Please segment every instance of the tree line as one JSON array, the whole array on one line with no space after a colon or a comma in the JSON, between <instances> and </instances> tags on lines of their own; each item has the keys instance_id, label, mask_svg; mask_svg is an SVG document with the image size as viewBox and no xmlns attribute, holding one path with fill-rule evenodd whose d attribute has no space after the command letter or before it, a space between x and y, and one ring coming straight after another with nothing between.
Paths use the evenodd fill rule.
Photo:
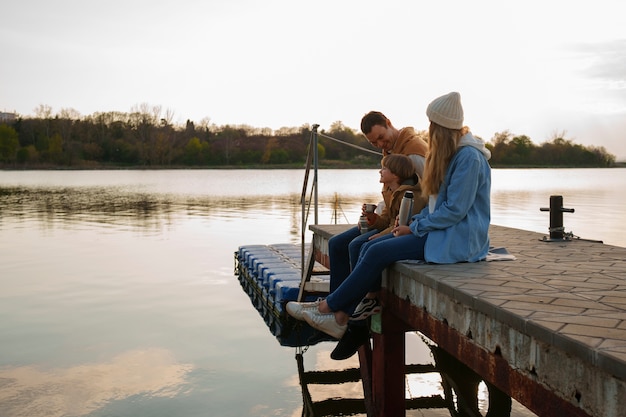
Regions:
<instances>
[{"instance_id":1,"label":"tree line","mask_svg":"<svg viewBox=\"0 0 626 417\"><path fill-rule=\"evenodd\" d=\"M129 112L104 112L82 117L75 111L65 110L53 116L49 108L41 105L35 117L18 117L13 121L0 124L0 165L5 168L88 168L133 167L149 168L202 167L210 168L231 167L298 167L305 163L312 127L308 125L275 130L244 125L231 125L217 126L206 119L197 124L188 120L184 126L171 123L172 114L165 112L158 106L141 105ZM491 164L496 167L613 167L616 158L602 147L585 147L565 138L565 134L555 134L551 140L540 145L535 145L527 135L517 135L507 131L497 133L486 144L492 153ZM321 166L345 167L378 167L381 156L365 152L359 147L374 150L364 136L339 122L334 122L329 129L320 131L318 154ZM347 146L325 136L356 146ZM427 138L427 131L420 131L422 137Z\"/></svg>"}]
</instances>

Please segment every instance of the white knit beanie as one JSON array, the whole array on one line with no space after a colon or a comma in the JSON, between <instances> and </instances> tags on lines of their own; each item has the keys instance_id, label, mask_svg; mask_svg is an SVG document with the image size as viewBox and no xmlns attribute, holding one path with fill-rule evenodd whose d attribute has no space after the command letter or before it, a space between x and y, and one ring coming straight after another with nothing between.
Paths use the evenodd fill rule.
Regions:
<instances>
[{"instance_id":1,"label":"white knit beanie","mask_svg":"<svg viewBox=\"0 0 626 417\"><path fill-rule=\"evenodd\" d=\"M458 92L452 92L437 98L431 102L427 108L426 113L430 121L450 129L461 129L463 126L463 109L461 104L460 95Z\"/></svg>"}]
</instances>

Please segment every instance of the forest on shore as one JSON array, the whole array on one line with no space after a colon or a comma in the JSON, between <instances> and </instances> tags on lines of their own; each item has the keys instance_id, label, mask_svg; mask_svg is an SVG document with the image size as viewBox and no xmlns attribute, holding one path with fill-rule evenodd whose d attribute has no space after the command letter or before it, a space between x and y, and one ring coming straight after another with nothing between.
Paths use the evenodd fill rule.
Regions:
<instances>
[{"instance_id":1,"label":"forest on shore","mask_svg":"<svg viewBox=\"0 0 626 417\"><path fill-rule=\"evenodd\" d=\"M160 107L142 106L130 112L104 112L82 117L71 112L62 112L54 116L49 113L27 118L19 117L12 121L0 123L0 167L7 169L33 169L168 168L285 168L301 167L306 160L312 129L309 125L274 130L240 125L217 126L204 120L197 124L188 120L184 126L174 125L167 113L163 116ZM547 142L537 145L527 135L515 135L506 130L484 139L492 154L490 162L493 167L616 167L616 158L602 147L582 146L565 137L565 133L557 134ZM319 131L318 154L320 167L349 168L379 167L381 153L370 145L363 135L339 122L334 122L329 129ZM427 139L427 132L421 130L420 134Z\"/></svg>"}]
</instances>

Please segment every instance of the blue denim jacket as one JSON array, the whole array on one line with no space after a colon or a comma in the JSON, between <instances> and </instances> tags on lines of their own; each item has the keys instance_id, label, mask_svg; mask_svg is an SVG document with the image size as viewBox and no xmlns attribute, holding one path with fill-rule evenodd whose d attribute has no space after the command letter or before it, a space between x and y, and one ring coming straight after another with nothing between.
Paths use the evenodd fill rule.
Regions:
<instances>
[{"instance_id":1,"label":"blue denim jacket","mask_svg":"<svg viewBox=\"0 0 626 417\"><path fill-rule=\"evenodd\" d=\"M477 262L486 258L489 248L490 203L491 169L488 162L490 155L483 142L468 133L461 140L457 151L450 163L437 197L434 210L430 212L428 205L418 214L413 216L410 228L413 234L419 237L428 234L424 251L425 261L435 263Z\"/></svg>"}]
</instances>

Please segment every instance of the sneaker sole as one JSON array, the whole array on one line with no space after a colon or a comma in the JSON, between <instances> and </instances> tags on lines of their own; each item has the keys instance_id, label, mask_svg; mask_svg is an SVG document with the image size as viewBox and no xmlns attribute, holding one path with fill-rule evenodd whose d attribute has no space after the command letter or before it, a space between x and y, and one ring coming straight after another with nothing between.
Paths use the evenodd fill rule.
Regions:
<instances>
[{"instance_id":1,"label":"sneaker sole","mask_svg":"<svg viewBox=\"0 0 626 417\"><path fill-rule=\"evenodd\" d=\"M350 319L354 321L358 321L363 320L375 314L376 314L380 313L382 309L380 305L376 305L376 306L364 310L357 315L353 315Z\"/></svg>"}]
</instances>

